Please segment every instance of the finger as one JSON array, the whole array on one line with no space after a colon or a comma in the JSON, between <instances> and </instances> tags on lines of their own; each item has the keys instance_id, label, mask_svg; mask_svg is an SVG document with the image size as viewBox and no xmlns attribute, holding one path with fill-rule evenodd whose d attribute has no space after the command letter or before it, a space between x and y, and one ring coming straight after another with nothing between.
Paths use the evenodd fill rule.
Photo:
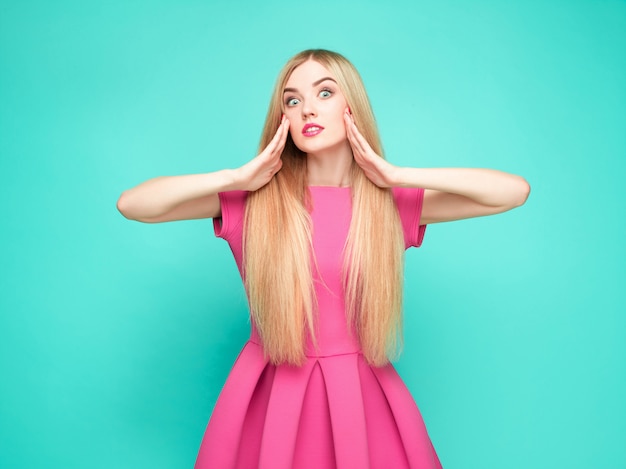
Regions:
<instances>
[{"instance_id":1,"label":"finger","mask_svg":"<svg viewBox=\"0 0 626 469\"><path fill-rule=\"evenodd\" d=\"M287 137L289 134L289 128L290 122L286 119L282 122L282 127L280 130L279 141L278 139L277 145L275 149L275 153L279 156L281 155L286 143Z\"/></svg>"},{"instance_id":2,"label":"finger","mask_svg":"<svg viewBox=\"0 0 626 469\"><path fill-rule=\"evenodd\" d=\"M346 133L348 140L350 144L353 149L353 152L358 150L353 128L353 122L350 116L346 112L344 115L344 121L346 129Z\"/></svg>"},{"instance_id":3,"label":"finger","mask_svg":"<svg viewBox=\"0 0 626 469\"><path fill-rule=\"evenodd\" d=\"M361 151L364 155L368 155L370 153L374 153L371 147L365 138L360 132L357 127L353 123L353 133L355 141Z\"/></svg>"},{"instance_id":4,"label":"finger","mask_svg":"<svg viewBox=\"0 0 626 469\"><path fill-rule=\"evenodd\" d=\"M368 148L362 144L365 140L360 133L357 128L352 117L346 113L346 127L349 140L354 149L361 153L365 153Z\"/></svg>"},{"instance_id":5,"label":"finger","mask_svg":"<svg viewBox=\"0 0 626 469\"><path fill-rule=\"evenodd\" d=\"M354 123L351 119L347 119L346 128L348 136L348 140L355 156L361 159L365 156L364 154L366 150L363 146L362 141L358 138L360 134Z\"/></svg>"},{"instance_id":6,"label":"finger","mask_svg":"<svg viewBox=\"0 0 626 469\"><path fill-rule=\"evenodd\" d=\"M283 126L281 136L281 141L284 143L286 140L289 133L290 125L290 121L286 118L285 118L282 125Z\"/></svg>"},{"instance_id":7,"label":"finger","mask_svg":"<svg viewBox=\"0 0 626 469\"><path fill-rule=\"evenodd\" d=\"M363 166L365 162L361 150L356 143L353 143L353 141L349 141L352 150L353 156L354 159L359 166Z\"/></svg>"},{"instance_id":8,"label":"finger","mask_svg":"<svg viewBox=\"0 0 626 469\"><path fill-rule=\"evenodd\" d=\"M282 159L279 159L277 164L274 170L274 174L277 174L275 173L279 172L283 165L283 163Z\"/></svg>"},{"instance_id":9,"label":"finger","mask_svg":"<svg viewBox=\"0 0 626 469\"><path fill-rule=\"evenodd\" d=\"M282 147L284 147L284 142L288 133L288 129L289 121L283 117L283 120L280 125L272 139L263 151L265 153L271 157L275 157L277 152L278 154L282 153Z\"/></svg>"},{"instance_id":10,"label":"finger","mask_svg":"<svg viewBox=\"0 0 626 469\"><path fill-rule=\"evenodd\" d=\"M283 139L284 139L286 129L288 129L288 121L284 116L283 119L272 140L271 143L276 144L277 144Z\"/></svg>"}]
</instances>

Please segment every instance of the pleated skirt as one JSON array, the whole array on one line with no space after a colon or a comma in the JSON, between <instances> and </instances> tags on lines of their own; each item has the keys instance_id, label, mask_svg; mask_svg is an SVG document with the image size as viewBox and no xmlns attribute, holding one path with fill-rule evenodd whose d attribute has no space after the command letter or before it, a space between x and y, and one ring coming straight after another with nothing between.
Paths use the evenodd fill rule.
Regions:
<instances>
[{"instance_id":1,"label":"pleated skirt","mask_svg":"<svg viewBox=\"0 0 626 469\"><path fill-rule=\"evenodd\" d=\"M249 341L242 350L220 394L202 441L195 467L201 469L441 469L441 465L429 437L421 415L411 395L392 365L372 368L359 353L310 357L302 367L285 365L275 366L268 363L259 344Z\"/></svg>"}]
</instances>

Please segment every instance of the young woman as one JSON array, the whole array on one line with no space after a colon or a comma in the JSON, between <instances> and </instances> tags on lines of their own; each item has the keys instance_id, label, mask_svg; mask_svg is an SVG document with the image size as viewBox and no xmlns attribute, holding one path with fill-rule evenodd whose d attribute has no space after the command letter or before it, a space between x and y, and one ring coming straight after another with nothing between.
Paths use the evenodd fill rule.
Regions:
<instances>
[{"instance_id":1,"label":"young woman","mask_svg":"<svg viewBox=\"0 0 626 469\"><path fill-rule=\"evenodd\" d=\"M323 50L307 50L293 57L281 71L269 107L258 156L241 167L204 174L155 178L123 193L117 204L124 217L145 222L154 222L213 217L216 235L229 243L246 287L253 321L250 340L244 346L221 393L203 439L195 468L258 468L342 468L441 468L415 402L389 361L398 349L401 333L403 254L406 248L420 245L427 224L500 213L524 204L530 189L524 178L494 170L445 168L433 169L397 167L384 160L372 110L358 72L341 54Z\"/></svg>"}]
</instances>

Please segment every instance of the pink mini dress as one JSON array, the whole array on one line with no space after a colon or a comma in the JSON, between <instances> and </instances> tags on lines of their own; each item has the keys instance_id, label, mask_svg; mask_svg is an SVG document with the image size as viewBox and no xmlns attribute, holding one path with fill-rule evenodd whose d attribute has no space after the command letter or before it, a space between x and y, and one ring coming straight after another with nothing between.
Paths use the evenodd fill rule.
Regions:
<instances>
[{"instance_id":1,"label":"pink mini dress","mask_svg":"<svg viewBox=\"0 0 626 469\"><path fill-rule=\"evenodd\" d=\"M311 186L310 190L312 203L313 247L319 270L314 276L318 307L318 347L307 346L307 359L303 366L271 365L264 356L261 341L253 322L251 328L251 336L238 357L216 403L201 444L195 469L440 469L441 465L429 437L419 410L408 390L392 365L372 367L365 361L356 338L347 328L341 273L344 246L351 220L351 188ZM215 235L228 241L241 274L242 271L242 229L247 192L234 191L219 194L222 215L214 220ZM403 227L406 248L421 245L426 226L420 223L424 189L393 188L393 194Z\"/></svg>"}]
</instances>

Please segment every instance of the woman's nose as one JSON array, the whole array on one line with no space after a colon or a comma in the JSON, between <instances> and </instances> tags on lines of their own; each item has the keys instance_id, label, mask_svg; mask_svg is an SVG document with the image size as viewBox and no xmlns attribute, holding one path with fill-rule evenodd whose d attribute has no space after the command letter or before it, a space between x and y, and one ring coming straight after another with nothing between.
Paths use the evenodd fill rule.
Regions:
<instances>
[{"instance_id":1,"label":"woman's nose","mask_svg":"<svg viewBox=\"0 0 626 469\"><path fill-rule=\"evenodd\" d=\"M314 107L309 100L308 100L303 103L302 110L302 115L304 119L316 116L316 111Z\"/></svg>"}]
</instances>

